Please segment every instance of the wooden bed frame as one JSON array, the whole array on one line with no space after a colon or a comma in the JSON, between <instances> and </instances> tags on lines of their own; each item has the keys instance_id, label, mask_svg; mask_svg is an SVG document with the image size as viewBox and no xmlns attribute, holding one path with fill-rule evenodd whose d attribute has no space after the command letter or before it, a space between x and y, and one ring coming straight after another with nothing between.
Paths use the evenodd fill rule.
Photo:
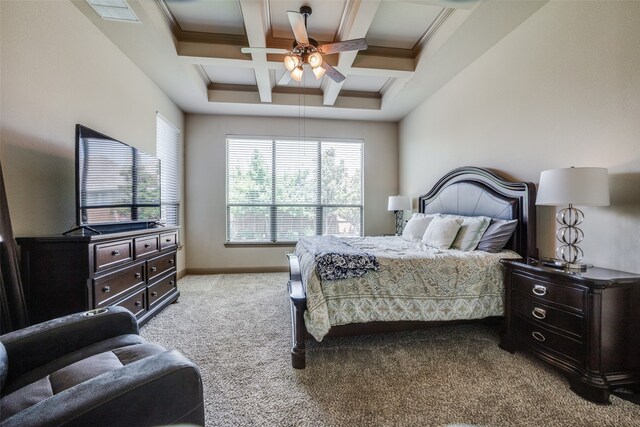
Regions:
<instances>
[{"instance_id":1,"label":"wooden bed frame","mask_svg":"<svg viewBox=\"0 0 640 427\"><path fill-rule=\"evenodd\" d=\"M535 199L536 192L534 184L525 182L512 182L487 169L475 167L461 167L450 172L441 178L429 192L418 199L419 211L425 213L438 213L471 216L485 216L504 219L518 219L518 225L506 247L518 253L523 257L537 257L536 236ZM303 315L306 308L306 291L302 282L298 260L295 255L289 253L289 273L288 290L291 302L292 340L291 358L293 367L299 369L305 369L305 338L312 338L306 329ZM478 322L480 320L461 320L459 321L404 321L359 323L335 326L331 328L327 336L344 336L426 328L443 324ZM501 318L488 319L496 320Z\"/></svg>"}]
</instances>

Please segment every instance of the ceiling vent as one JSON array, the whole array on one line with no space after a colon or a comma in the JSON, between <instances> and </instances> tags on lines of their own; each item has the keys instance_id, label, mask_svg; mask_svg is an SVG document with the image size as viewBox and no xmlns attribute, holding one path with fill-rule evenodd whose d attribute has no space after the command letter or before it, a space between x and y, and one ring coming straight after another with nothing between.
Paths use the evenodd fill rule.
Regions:
<instances>
[{"instance_id":1,"label":"ceiling vent","mask_svg":"<svg viewBox=\"0 0 640 427\"><path fill-rule=\"evenodd\" d=\"M129 22L141 22L128 5L125 0L86 0L89 5L95 10L98 15L104 19Z\"/></svg>"}]
</instances>

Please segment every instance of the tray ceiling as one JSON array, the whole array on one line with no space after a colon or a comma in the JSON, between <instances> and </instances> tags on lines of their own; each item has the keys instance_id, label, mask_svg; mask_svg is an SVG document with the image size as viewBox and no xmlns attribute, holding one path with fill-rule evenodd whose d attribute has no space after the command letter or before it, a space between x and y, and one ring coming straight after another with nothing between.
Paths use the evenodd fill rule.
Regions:
<instances>
[{"instance_id":1,"label":"tray ceiling","mask_svg":"<svg viewBox=\"0 0 640 427\"><path fill-rule=\"evenodd\" d=\"M497 2L479 0L126 0L141 23L131 24L103 20L82 0L71 1L185 111L195 113L296 116L303 95L308 117L381 120L397 121L543 5L545 1ZM242 54L241 47L290 48L294 38L286 13L304 5L310 6L313 11L308 20L308 34L321 44L366 37L369 46L366 50L324 55L323 59L347 77L343 82L337 83L326 76L317 81L309 69L300 83L288 79L282 55Z\"/></svg>"}]
</instances>

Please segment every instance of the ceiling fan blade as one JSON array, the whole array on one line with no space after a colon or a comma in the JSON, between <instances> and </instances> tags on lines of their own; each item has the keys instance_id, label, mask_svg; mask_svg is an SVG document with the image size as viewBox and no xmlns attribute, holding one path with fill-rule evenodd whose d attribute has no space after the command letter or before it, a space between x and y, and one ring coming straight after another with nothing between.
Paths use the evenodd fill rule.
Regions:
<instances>
[{"instance_id":1,"label":"ceiling fan blade","mask_svg":"<svg viewBox=\"0 0 640 427\"><path fill-rule=\"evenodd\" d=\"M326 71L326 75L328 76L337 83L340 83L345 80L345 76L342 74L332 66L327 63L323 61L321 65L321 67L325 69Z\"/></svg>"},{"instance_id":2,"label":"ceiling fan blade","mask_svg":"<svg viewBox=\"0 0 640 427\"><path fill-rule=\"evenodd\" d=\"M347 51L360 50L365 50L368 46L367 42L363 37L358 39L347 40L343 41L319 46L319 51L323 54L329 54Z\"/></svg>"},{"instance_id":3,"label":"ceiling fan blade","mask_svg":"<svg viewBox=\"0 0 640 427\"><path fill-rule=\"evenodd\" d=\"M294 11L287 11L288 18L294 34L295 38L297 42L304 45L308 45L309 41L306 28L305 23L304 15L298 12Z\"/></svg>"},{"instance_id":4,"label":"ceiling fan blade","mask_svg":"<svg viewBox=\"0 0 640 427\"><path fill-rule=\"evenodd\" d=\"M256 53L277 54L286 54L289 52L287 49L273 48L268 48L252 47L254 48L248 47L244 47L246 48L241 48L241 52L246 54L247 53Z\"/></svg>"}]
</instances>

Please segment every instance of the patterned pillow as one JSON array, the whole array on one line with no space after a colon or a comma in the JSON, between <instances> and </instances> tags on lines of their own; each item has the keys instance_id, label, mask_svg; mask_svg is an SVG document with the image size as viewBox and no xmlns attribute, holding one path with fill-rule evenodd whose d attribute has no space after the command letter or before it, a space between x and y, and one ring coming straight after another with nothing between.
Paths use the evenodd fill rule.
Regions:
<instances>
[{"instance_id":1,"label":"patterned pillow","mask_svg":"<svg viewBox=\"0 0 640 427\"><path fill-rule=\"evenodd\" d=\"M455 238L461 226L462 220L454 217L447 217L435 216L428 226L425 232L422 240L425 245L440 249L449 249Z\"/></svg>"},{"instance_id":2,"label":"patterned pillow","mask_svg":"<svg viewBox=\"0 0 640 427\"><path fill-rule=\"evenodd\" d=\"M489 226L491 221L491 218L481 216L477 217L457 217L463 220L459 231L451 246L452 249L458 249L464 251L473 251L478 245L483 235Z\"/></svg>"},{"instance_id":3,"label":"patterned pillow","mask_svg":"<svg viewBox=\"0 0 640 427\"><path fill-rule=\"evenodd\" d=\"M501 251L509 240L516 228L518 220L517 219L509 220L496 219L494 218L482 237L477 247L478 250L494 253Z\"/></svg>"},{"instance_id":4,"label":"patterned pillow","mask_svg":"<svg viewBox=\"0 0 640 427\"><path fill-rule=\"evenodd\" d=\"M403 239L409 241L422 238L428 226L432 220L436 215L434 214L427 215L416 213L414 213L404 228L402 235Z\"/></svg>"}]
</instances>

